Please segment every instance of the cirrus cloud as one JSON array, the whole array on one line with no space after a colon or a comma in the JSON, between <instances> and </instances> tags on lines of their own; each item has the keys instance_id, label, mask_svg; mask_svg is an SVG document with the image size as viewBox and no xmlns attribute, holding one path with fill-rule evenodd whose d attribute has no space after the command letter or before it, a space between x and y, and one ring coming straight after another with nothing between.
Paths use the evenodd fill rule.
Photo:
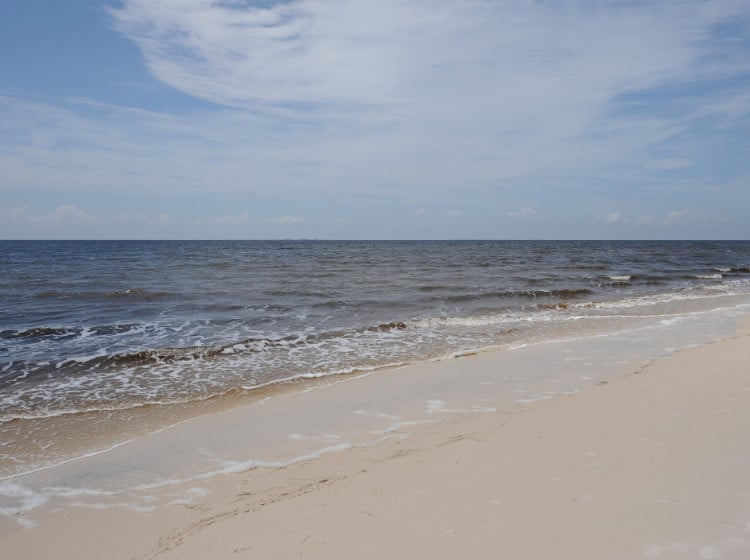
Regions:
<instances>
[{"instance_id":1,"label":"cirrus cloud","mask_svg":"<svg viewBox=\"0 0 750 560\"><path fill-rule=\"evenodd\" d=\"M668 216L685 204L728 219L732 234L705 229L710 235L746 236L741 209L747 207L747 128L750 124L750 6L741 0L640 2L545 2L465 0L263 0L121 0L105 14L111 29L136 46L162 97L158 100L139 98L140 107L126 107L98 99L0 93L0 187L6 208L55 200L85 207L95 199L105 213L129 212L117 223L137 236L148 220L165 230L148 208L166 207L175 236L247 235L272 236L295 222L297 209L305 207L305 221L294 231L317 237L392 236L431 237L598 236L597 214L616 207L623 212L601 216L600 222L618 223L617 234L636 234L672 220L674 235L699 236L697 214ZM387 225L402 208L426 209L423 218L396 229ZM29 219L14 222L8 209L0 217L10 234L24 236ZM447 229L425 218L461 208ZM58 219L83 223L84 217L68 209ZM349 215L346 228L336 229L341 215Z\"/></svg>"},{"instance_id":2,"label":"cirrus cloud","mask_svg":"<svg viewBox=\"0 0 750 560\"><path fill-rule=\"evenodd\" d=\"M5 213L5 219L15 224L25 224L35 226L56 226L76 224L98 224L102 222L101 214L97 212L93 213L88 212L72 204L64 204L57 207L49 213L37 213L31 212L28 206L17 207L10 211Z\"/></svg>"}]
</instances>

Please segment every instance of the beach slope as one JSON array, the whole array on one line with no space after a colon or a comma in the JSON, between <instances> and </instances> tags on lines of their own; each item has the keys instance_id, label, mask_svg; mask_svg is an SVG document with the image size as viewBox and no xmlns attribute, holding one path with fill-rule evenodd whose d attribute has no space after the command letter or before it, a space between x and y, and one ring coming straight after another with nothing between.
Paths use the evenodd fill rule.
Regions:
<instances>
[{"instance_id":1,"label":"beach slope","mask_svg":"<svg viewBox=\"0 0 750 560\"><path fill-rule=\"evenodd\" d=\"M750 558L750 335L745 328L735 337L703 347L688 349L570 396L554 398L513 413L496 412L459 416L418 430L411 437L343 451L281 469L258 469L211 480L211 493L191 507L176 505L153 512L72 510L47 516L37 529L18 528L0 539L7 558L46 558L54 550L56 558L157 558L162 559L271 558L434 558L487 557L525 559Z\"/></svg>"}]
</instances>

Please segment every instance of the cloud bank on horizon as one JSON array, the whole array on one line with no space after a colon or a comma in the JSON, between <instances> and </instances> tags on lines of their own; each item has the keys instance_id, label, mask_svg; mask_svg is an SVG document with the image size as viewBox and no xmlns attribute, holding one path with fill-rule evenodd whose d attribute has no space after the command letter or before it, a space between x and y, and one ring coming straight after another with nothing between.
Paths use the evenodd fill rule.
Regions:
<instances>
[{"instance_id":1,"label":"cloud bank on horizon","mask_svg":"<svg viewBox=\"0 0 750 560\"><path fill-rule=\"evenodd\" d=\"M750 204L750 7L745 1L606 2L496 2L485 0L304 0L251 2L239 0L126 0L92 11L114 46L97 62L84 44L71 55L81 66L103 64L124 69L108 88L72 81L64 95L42 85L19 87L22 76L0 87L0 237L413 238L748 238L750 221L743 215ZM61 32L75 42L76 25L62 23ZM141 65L147 72L129 74L128 67ZM127 64L128 51L138 53L133 65ZM40 49L56 49L39 36ZM25 65L26 72L37 72L31 59Z\"/></svg>"}]
</instances>

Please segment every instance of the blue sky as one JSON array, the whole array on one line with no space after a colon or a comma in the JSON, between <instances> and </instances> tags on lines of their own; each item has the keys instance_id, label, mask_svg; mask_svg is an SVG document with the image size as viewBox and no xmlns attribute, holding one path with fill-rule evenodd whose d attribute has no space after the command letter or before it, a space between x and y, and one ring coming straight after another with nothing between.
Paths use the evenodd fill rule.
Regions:
<instances>
[{"instance_id":1,"label":"blue sky","mask_svg":"<svg viewBox=\"0 0 750 560\"><path fill-rule=\"evenodd\" d=\"M0 12L0 238L636 238L750 238L750 5L747 1L571 2L461 0L288 0L284 1L136 0L4 0Z\"/></svg>"}]
</instances>

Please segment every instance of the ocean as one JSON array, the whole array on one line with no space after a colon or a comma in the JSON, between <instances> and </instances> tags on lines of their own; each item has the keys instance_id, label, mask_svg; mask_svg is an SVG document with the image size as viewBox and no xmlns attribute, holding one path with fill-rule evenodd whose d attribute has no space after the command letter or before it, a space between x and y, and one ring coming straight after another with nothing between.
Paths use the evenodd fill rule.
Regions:
<instances>
[{"instance_id":1,"label":"ocean","mask_svg":"<svg viewBox=\"0 0 750 560\"><path fill-rule=\"evenodd\" d=\"M750 303L750 241L61 241L1 241L0 254L0 480L14 481L28 473L112 449L139 437L193 417L264 397L335 380L494 349L512 350L547 341L581 339L663 325L699 313L730 314Z\"/></svg>"}]
</instances>

